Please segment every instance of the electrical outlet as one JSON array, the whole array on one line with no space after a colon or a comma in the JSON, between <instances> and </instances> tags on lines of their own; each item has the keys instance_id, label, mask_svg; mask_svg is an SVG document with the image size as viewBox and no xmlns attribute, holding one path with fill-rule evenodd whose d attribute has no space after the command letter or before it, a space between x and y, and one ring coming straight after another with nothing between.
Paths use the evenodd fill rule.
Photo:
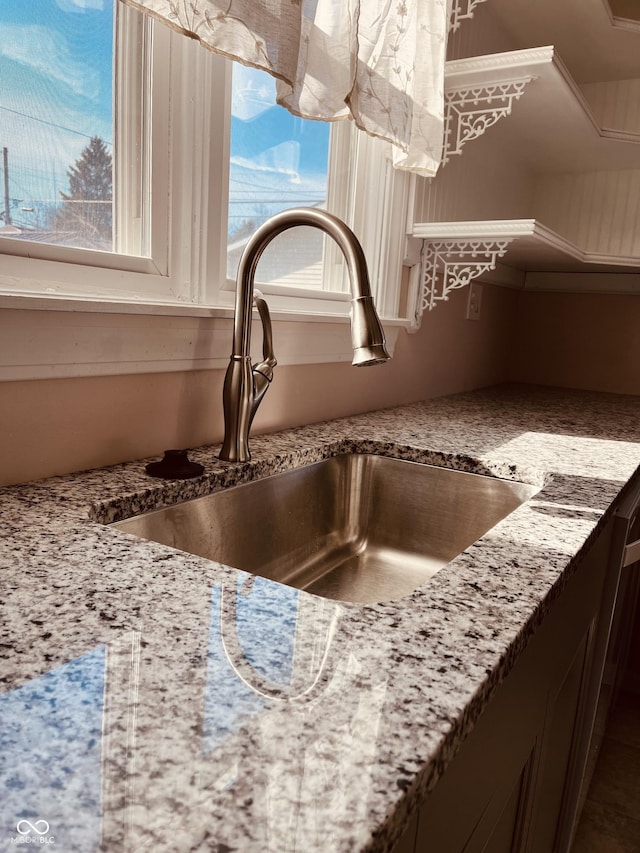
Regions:
<instances>
[{"instance_id":1,"label":"electrical outlet","mask_svg":"<svg viewBox=\"0 0 640 853\"><path fill-rule=\"evenodd\" d=\"M482 295L482 285L473 281L469 286L469 290L466 317L469 320L479 320L480 316L480 310Z\"/></svg>"}]
</instances>

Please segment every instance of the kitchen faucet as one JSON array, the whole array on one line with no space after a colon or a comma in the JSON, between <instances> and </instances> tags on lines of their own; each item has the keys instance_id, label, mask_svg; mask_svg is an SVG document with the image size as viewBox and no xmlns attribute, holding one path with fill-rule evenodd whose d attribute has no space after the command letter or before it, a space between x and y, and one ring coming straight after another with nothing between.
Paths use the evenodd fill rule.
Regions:
<instances>
[{"instance_id":1,"label":"kitchen faucet","mask_svg":"<svg viewBox=\"0 0 640 853\"><path fill-rule=\"evenodd\" d=\"M270 242L278 235L291 227L305 225L318 228L333 238L342 251L347 265L352 296L351 309L351 331L354 354L352 365L361 366L383 363L390 358L385 346L384 333L374 305L364 253L356 236L344 222L334 215L316 208L291 208L273 216L260 226L247 243L240 260L237 274L233 342L233 347L223 386L223 404L225 424L225 435L219 458L226 461L239 462L250 460L249 433L254 415L268 388L277 362L273 351L269 310L261 294L254 290L255 271L260 257ZM252 367L250 352L252 310L254 299L261 319L263 330L263 360Z\"/></svg>"}]
</instances>

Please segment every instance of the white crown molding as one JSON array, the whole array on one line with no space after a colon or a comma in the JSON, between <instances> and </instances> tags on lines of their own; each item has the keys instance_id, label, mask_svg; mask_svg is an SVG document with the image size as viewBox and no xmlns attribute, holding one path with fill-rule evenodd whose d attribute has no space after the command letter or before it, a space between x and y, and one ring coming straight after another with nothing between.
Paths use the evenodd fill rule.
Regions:
<instances>
[{"instance_id":1,"label":"white crown molding","mask_svg":"<svg viewBox=\"0 0 640 853\"><path fill-rule=\"evenodd\" d=\"M547 65L558 59L555 49L552 45L533 48L529 48L452 60L448 60L445 65L445 91L455 88L466 87L473 83L486 82L501 82L537 74L540 66Z\"/></svg>"},{"instance_id":2,"label":"white crown molding","mask_svg":"<svg viewBox=\"0 0 640 853\"><path fill-rule=\"evenodd\" d=\"M513 220L489 220L422 223L415 223L411 232L414 238L422 238L425 242L434 241L462 242L467 241L498 241L505 240L511 243L519 239L529 248L536 247L541 250L548 250L548 260L552 261L563 255L568 261L575 260L580 264L640 268L640 258L633 256L625 256L591 252L585 250L535 219L515 219Z\"/></svg>"},{"instance_id":3,"label":"white crown molding","mask_svg":"<svg viewBox=\"0 0 640 853\"><path fill-rule=\"evenodd\" d=\"M519 219L515 220L490 220L468 221L434 222L415 223L412 230L412 236L425 239L438 240L457 240L482 239L493 240L505 238L511 238L534 235L537 224L535 219Z\"/></svg>"}]
</instances>

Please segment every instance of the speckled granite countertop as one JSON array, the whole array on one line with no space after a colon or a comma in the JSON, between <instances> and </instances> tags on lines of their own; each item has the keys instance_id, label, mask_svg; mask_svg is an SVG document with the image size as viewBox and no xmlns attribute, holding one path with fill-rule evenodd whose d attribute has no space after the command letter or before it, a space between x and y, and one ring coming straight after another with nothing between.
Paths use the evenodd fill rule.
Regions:
<instances>
[{"instance_id":1,"label":"speckled granite countertop","mask_svg":"<svg viewBox=\"0 0 640 853\"><path fill-rule=\"evenodd\" d=\"M58 850L305 851L390 850L414 805L436 782L488 699L526 644L582 550L640 464L640 398L521 387L488 389L252 439L253 462L241 465L220 464L212 447L190 454L207 469L199 479L170 484L148 478L140 462L13 487L0 493L0 850L10 850L30 835ZM103 522L354 448L537 483L542 490L414 593L399 601L364 606L333 603L123 534Z\"/></svg>"}]
</instances>

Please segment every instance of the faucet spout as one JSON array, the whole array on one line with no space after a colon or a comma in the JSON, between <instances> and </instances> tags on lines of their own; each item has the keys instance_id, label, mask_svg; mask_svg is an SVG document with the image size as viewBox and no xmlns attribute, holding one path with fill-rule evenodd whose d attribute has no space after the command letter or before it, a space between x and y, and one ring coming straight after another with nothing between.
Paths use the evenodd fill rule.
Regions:
<instances>
[{"instance_id":1,"label":"faucet spout","mask_svg":"<svg viewBox=\"0 0 640 853\"><path fill-rule=\"evenodd\" d=\"M241 257L236 278L236 295L234 321L233 346L224 384L223 401L225 424L225 435L219 458L226 461L246 461L250 460L249 443L249 432L254 415L270 384L276 362L271 342L271 324L267 304L254 287L255 272L260 258L270 242L282 232L292 227L306 225L318 228L333 238L343 253L347 266L352 296L351 311L351 331L354 354L353 365L361 366L385 363L390 357L385 346L384 333L374 305L364 253L356 236L344 222L332 214L316 208L291 208L275 215L265 222L250 238ZM254 298L263 324L263 361L252 366L250 355L252 311Z\"/></svg>"}]
</instances>

